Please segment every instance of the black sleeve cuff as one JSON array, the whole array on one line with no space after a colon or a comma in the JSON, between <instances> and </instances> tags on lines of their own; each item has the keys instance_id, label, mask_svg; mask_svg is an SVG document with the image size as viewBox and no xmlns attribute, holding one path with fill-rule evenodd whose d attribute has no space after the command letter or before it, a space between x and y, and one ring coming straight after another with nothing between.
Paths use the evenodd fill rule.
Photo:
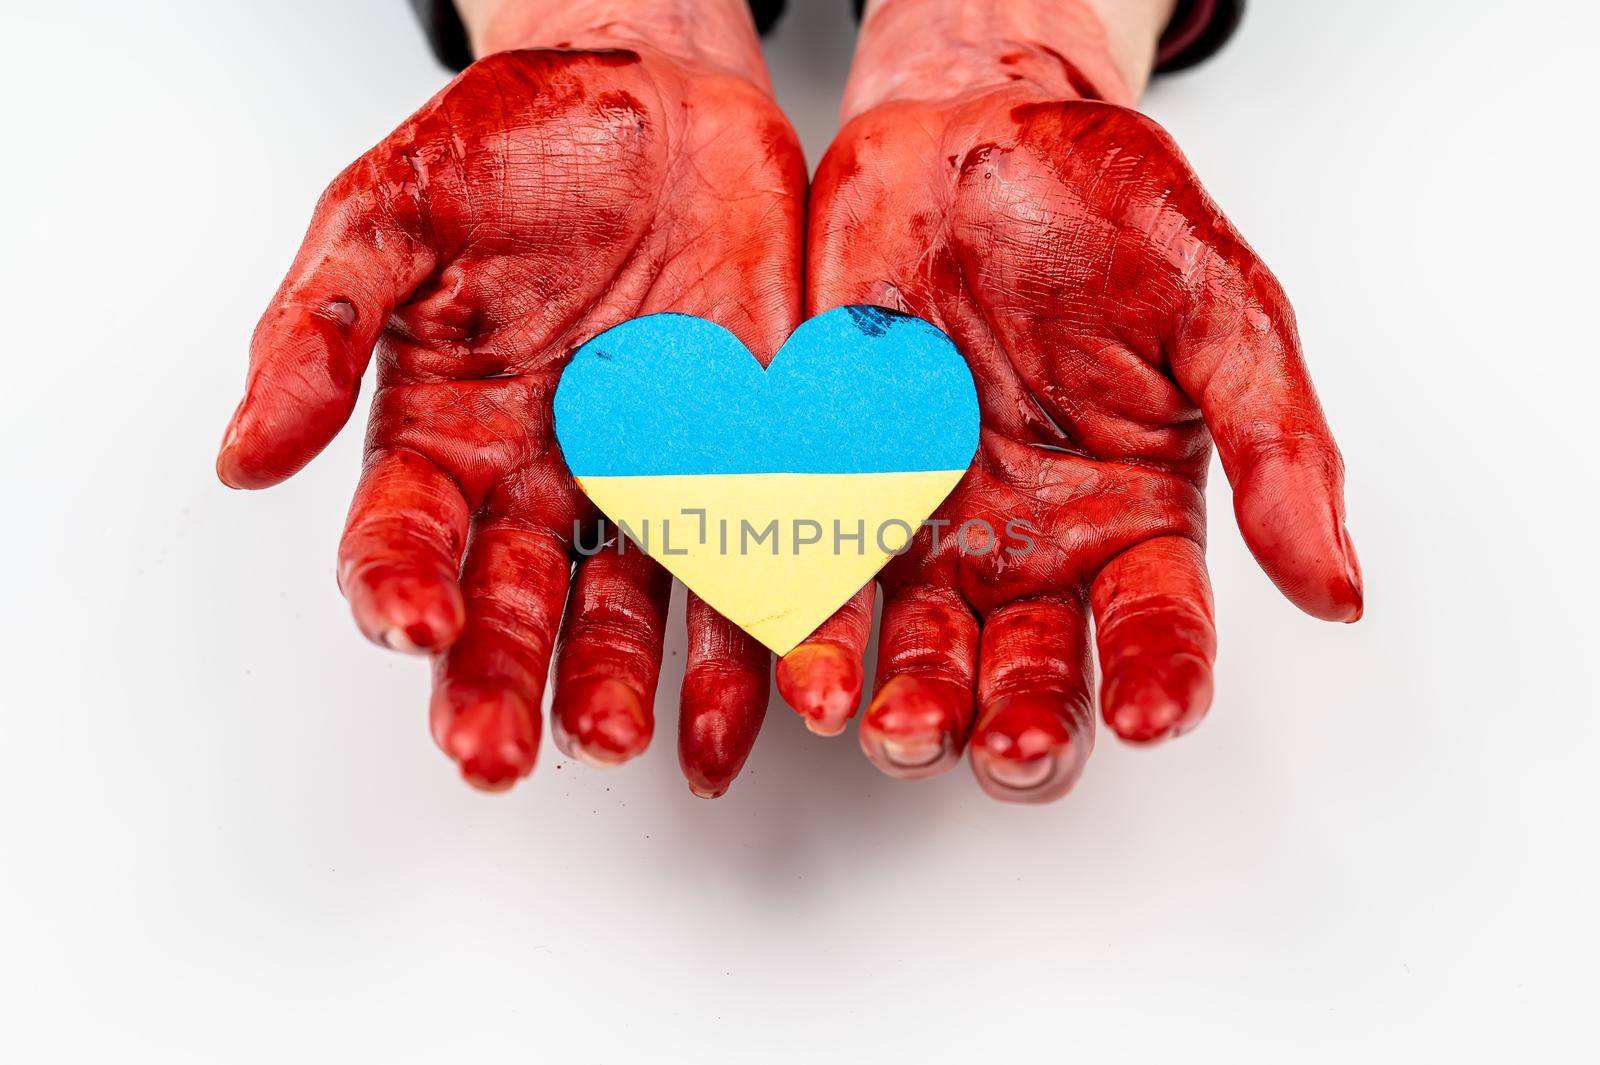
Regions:
<instances>
[{"instance_id":1,"label":"black sleeve cuff","mask_svg":"<svg viewBox=\"0 0 1600 1065\"><path fill-rule=\"evenodd\" d=\"M456 71L464 70L473 60L464 27L451 0L410 0L411 5L420 21L432 51L437 60L446 67Z\"/></svg>"},{"instance_id":2,"label":"black sleeve cuff","mask_svg":"<svg viewBox=\"0 0 1600 1065\"><path fill-rule=\"evenodd\" d=\"M1165 73L1194 66L1217 52L1233 35L1243 15L1244 0L1179 0L1177 8L1158 46L1156 72ZM473 60L464 27L451 0L409 0L421 22L434 55L446 67L460 72ZM758 31L764 34L774 25L784 10L784 0L749 0ZM858 19L863 0L854 0Z\"/></svg>"},{"instance_id":3,"label":"black sleeve cuff","mask_svg":"<svg viewBox=\"0 0 1600 1065\"><path fill-rule=\"evenodd\" d=\"M1235 33L1243 15L1244 0L1180 0L1158 45L1155 73L1173 72L1197 65L1220 50Z\"/></svg>"}]
</instances>

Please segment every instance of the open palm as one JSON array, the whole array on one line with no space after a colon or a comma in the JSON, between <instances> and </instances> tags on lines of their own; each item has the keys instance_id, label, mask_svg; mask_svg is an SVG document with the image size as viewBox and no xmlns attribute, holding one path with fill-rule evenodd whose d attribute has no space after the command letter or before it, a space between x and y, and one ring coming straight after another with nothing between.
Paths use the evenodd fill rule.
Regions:
<instances>
[{"instance_id":1,"label":"open palm","mask_svg":"<svg viewBox=\"0 0 1600 1065\"><path fill-rule=\"evenodd\" d=\"M1103 679L1100 702L1107 722L1126 740L1150 741L1191 728L1209 706L1215 640L1204 560L1204 482L1212 441L1219 447L1245 540L1284 595L1315 616L1348 622L1361 614L1360 576L1343 521L1341 462L1302 363L1292 313L1279 286L1199 186L1179 150L1154 122L1132 110L1090 99L1043 99L1021 88L1001 87L947 102L895 101L867 110L845 127L818 170L811 199L807 302L812 313L843 303L877 303L939 323L961 348L978 384L983 426L980 448L967 476L907 551L880 574L885 598L875 694L861 725L862 746L886 773L915 777L944 770L971 744L973 770L990 794L1030 802L1058 797L1075 781L1093 744L1093 705L1088 616L1093 615ZM870 613L870 588L781 664L779 687L819 732L836 732L855 707ZM990 533L1020 519L1032 530L1032 546L991 542Z\"/></svg>"},{"instance_id":2,"label":"open palm","mask_svg":"<svg viewBox=\"0 0 1600 1065\"><path fill-rule=\"evenodd\" d=\"M764 89L726 71L699 68L649 50L507 51L482 59L335 180L322 199L295 264L254 334L248 387L218 456L219 475L231 486L257 489L290 477L324 447L348 419L371 352L378 352L378 380L363 472L340 549L339 580L363 632L383 645L435 655L432 732L474 784L507 787L534 765L545 673L560 634L553 716L557 742L572 755L612 763L638 754L649 740L670 579L640 553L602 552L574 569L573 528L597 516L577 490L553 441L551 399L561 369L579 343L625 319L662 310L701 315L729 328L754 351L769 357L798 322L804 168L793 132ZM754 642L693 599L679 751L693 788L720 794L744 762L765 708L768 655Z\"/></svg>"}]
</instances>

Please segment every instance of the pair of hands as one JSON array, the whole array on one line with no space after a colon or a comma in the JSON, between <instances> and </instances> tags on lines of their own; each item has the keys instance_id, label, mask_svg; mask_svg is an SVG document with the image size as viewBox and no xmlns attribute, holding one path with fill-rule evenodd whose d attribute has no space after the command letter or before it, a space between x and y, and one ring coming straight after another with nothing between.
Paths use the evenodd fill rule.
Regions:
<instances>
[{"instance_id":1,"label":"pair of hands","mask_svg":"<svg viewBox=\"0 0 1600 1065\"><path fill-rule=\"evenodd\" d=\"M964 352L979 388L983 435L971 469L935 517L950 524L1025 518L1040 532L1033 553L971 552L926 530L879 575L885 602L874 695L859 728L863 750L885 773L910 778L946 770L968 747L979 784L1001 799L1048 800L1070 788L1093 744L1091 613L1102 671L1101 712L1119 736L1143 743L1186 731L1208 708L1215 641L1204 553L1203 481L1214 439L1233 487L1240 528L1262 566L1291 600L1319 618L1355 620L1361 581L1343 521L1340 460L1306 375L1288 302L1153 121L1111 100L1131 95L1091 36L1076 63L1051 44L1004 39L977 47L940 31L941 0L887 0L870 13L841 132L808 188L798 142L770 95L746 13L713 0L692 19L703 45L678 32L679 0L660 19L559 32L543 20L539 45L489 53L332 183L298 257L253 337L247 390L221 447L218 474L233 487L262 488L294 474L344 426L375 347L379 377L364 467L339 551L339 580L363 633L383 645L433 656L432 734L474 785L503 789L533 769L545 681L555 658L551 731L567 755L603 765L631 759L650 743L670 578L638 551L574 559L572 530L599 517L574 484L553 441L551 399L565 360L587 338L634 316L674 310L722 323L765 361L805 316L848 302L889 305L939 324ZM744 764L766 709L770 655L691 594L679 744L681 766L697 794L721 795ZM860 700L873 589L869 586L778 665L778 689L815 732L839 733Z\"/></svg>"}]
</instances>

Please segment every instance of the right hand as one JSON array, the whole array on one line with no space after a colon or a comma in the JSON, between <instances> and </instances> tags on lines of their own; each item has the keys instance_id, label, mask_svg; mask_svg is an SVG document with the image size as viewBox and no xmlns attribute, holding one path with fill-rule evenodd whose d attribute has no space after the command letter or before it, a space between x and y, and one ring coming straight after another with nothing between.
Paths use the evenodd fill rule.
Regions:
<instances>
[{"instance_id":1,"label":"right hand","mask_svg":"<svg viewBox=\"0 0 1600 1065\"><path fill-rule=\"evenodd\" d=\"M552 716L557 746L595 764L623 762L649 743L670 578L641 553L605 551L574 566L573 527L598 518L568 472L553 439L551 397L569 355L588 338L631 317L670 310L713 319L768 359L798 323L805 166L794 133L758 76L624 40L625 47L499 52L479 61L336 179L322 198L296 261L254 334L247 388L216 460L219 477L234 488L267 488L302 469L346 423L375 345L379 373L363 471L339 551L339 581L363 633L383 646L433 655L432 734L473 785L498 791L532 770L540 736L539 711L549 662L560 632ZM680 758L693 790L721 795L744 763L766 707L769 655L760 645L690 596L689 651L680 718Z\"/></svg>"}]
</instances>

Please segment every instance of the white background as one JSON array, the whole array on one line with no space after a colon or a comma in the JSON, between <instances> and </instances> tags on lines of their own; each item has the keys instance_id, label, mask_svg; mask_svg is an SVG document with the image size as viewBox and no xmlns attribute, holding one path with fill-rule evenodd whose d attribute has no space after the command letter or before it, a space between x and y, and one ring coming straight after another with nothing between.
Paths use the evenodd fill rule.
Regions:
<instances>
[{"instance_id":1,"label":"white background","mask_svg":"<svg viewBox=\"0 0 1600 1065\"><path fill-rule=\"evenodd\" d=\"M231 494L211 479L212 452L243 380L246 342L326 180L444 82L399 0L132 3L6 2L0 43L3 360L0 376L0 658L0 1058L204 1060L715 1062L1126 1060L1407 1060L1461 1050L1555 1060L1594 1052L1596 827L1596 261L1593 47L1600 30L1588 4L1256 2L1235 45L1207 67L1160 83L1146 101L1294 296L1316 378L1349 462L1350 521L1368 576L1368 617L1352 628L1316 624L1282 602L1239 544L1223 491L1214 491L1212 551L1222 645L1214 710L1197 734L1155 750L1129 750L1105 735L1077 791L1047 809L997 805L981 797L965 766L934 783L896 784L870 770L851 739L818 741L776 702L744 776L721 802L694 800L677 777L670 696L653 750L610 774L564 763L548 745L534 778L499 798L470 792L427 738L425 665L363 643L333 585L332 556L359 458L354 427L299 478L268 494ZM798 0L770 46L779 92L815 161L830 137L850 40L844 0ZM664 687L676 689L683 643L673 635Z\"/></svg>"}]
</instances>

